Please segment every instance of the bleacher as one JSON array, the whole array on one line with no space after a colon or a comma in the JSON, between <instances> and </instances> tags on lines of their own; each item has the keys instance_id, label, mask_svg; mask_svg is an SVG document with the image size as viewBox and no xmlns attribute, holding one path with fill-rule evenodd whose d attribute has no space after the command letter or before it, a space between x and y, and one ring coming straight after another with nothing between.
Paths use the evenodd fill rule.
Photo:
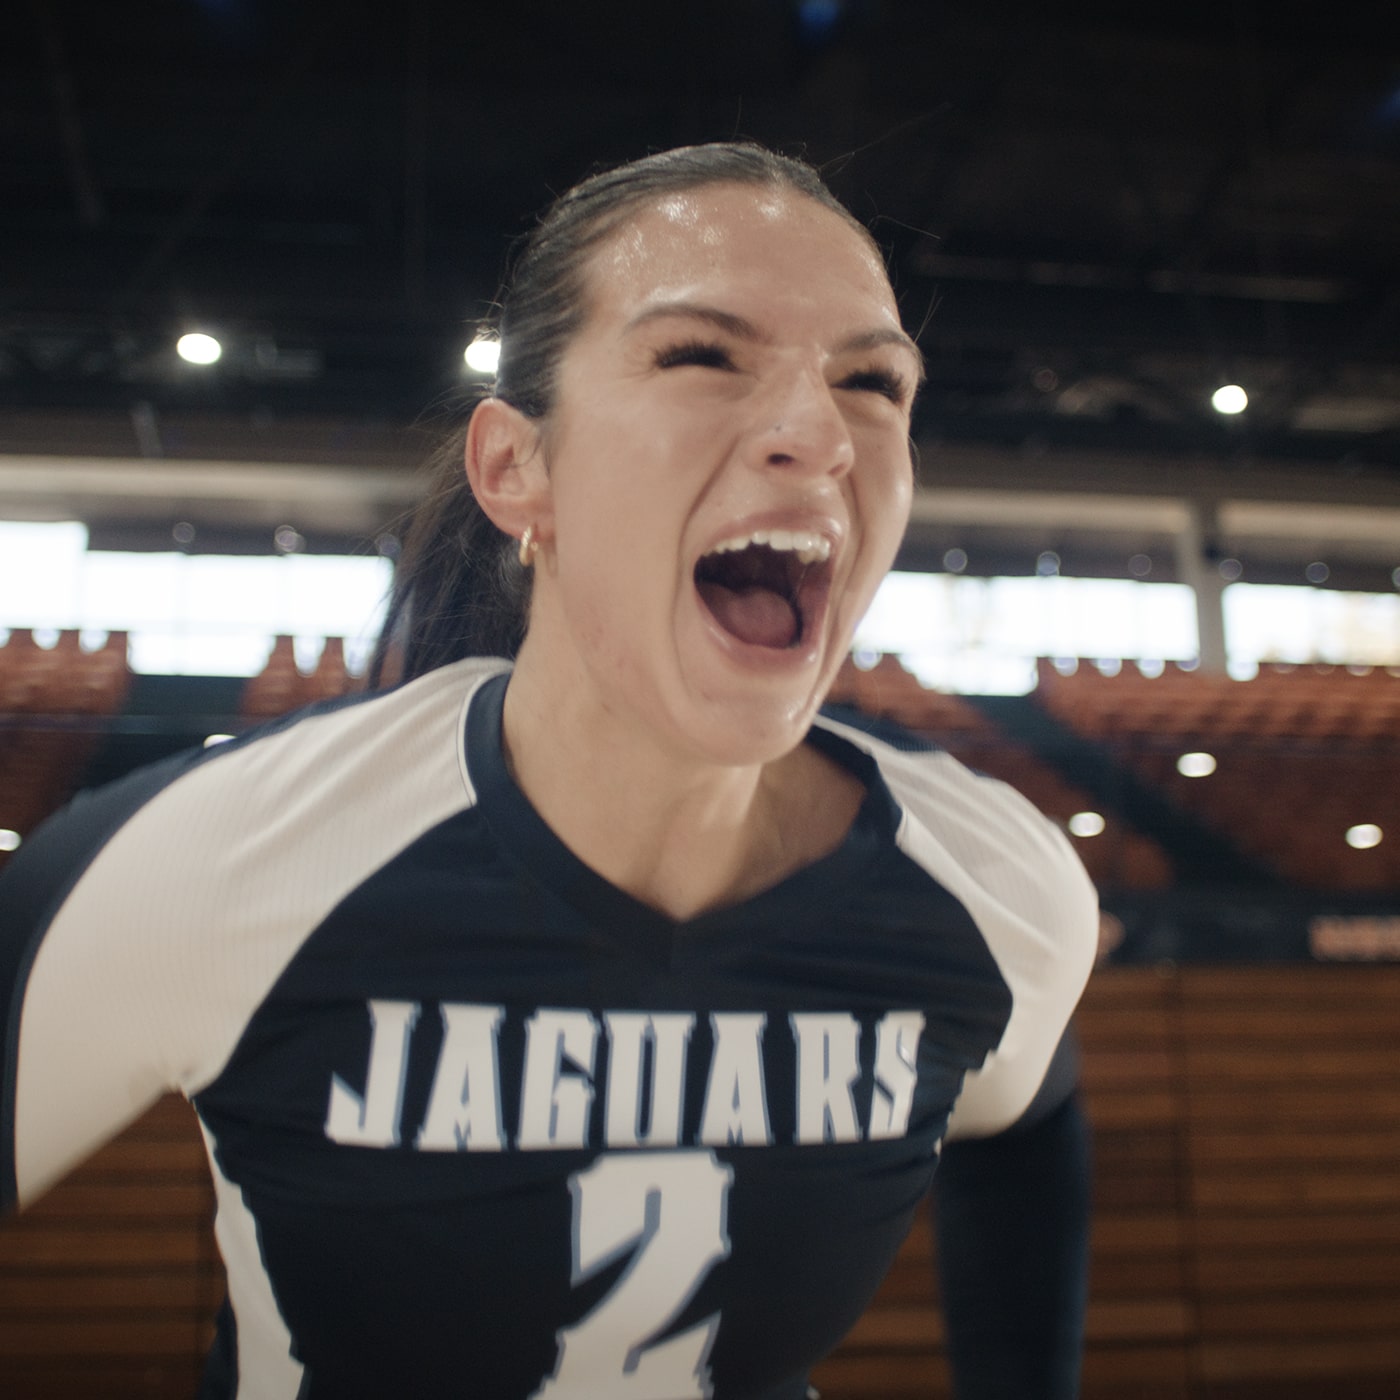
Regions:
<instances>
[{"instance_id":1,"label":"bleacher","mask_svg":"<svg viewBox=\"0 0 1400 1400\"><path fill-rule=\"evenodd\" d=\"M85 650L76 631L60 632L52 649L39 646L30 630L13 630L0 650L0 827L25 835L72 792L86 763L103 734L105 723L119 711L131 683L126 656L126 634L113 632L99 649ZM0 869L9 854L0 850Z\"/></svg>"},{"instance_id":2,"label":"bleacher","mask_svg":"<svg viewBox=\"0 0 1400 1400\"><path fill-rule=\"evenodd\" d=\"M985 716L966 698L925 689L893 656L885 656L870 670L846 662L830 695L833 701L848 704L869 715L892 720L944 748L970 767L1011 784L1047 815L1063 823L1073 815L1096 807L1093 798L1017 737ZM1158 843L1111 811L1102 813L1106 824L1100 835L1079 845L1079 853L1099 887L1152 890L1170 885L1173 874L1171 859Z\"/></svg>"},{"instance_id":3,"label":"bleacher","mask_svg":"<svg viewBox=\"0 0 1400 1400\"><path fill-rule=\"evenodd\" d=\"M1384 668L1262 667L1253 679L1240 681L1168 667L1161 676L1148 676L1129 663L1111 675L1086 662L1067 674L1042 661L1035 699L1048 711L1082 735L1096 740L1117 760L1225 840L1237 844L1291 884L1318 890L1400 890L1400 674ZM1217 761L1216 771L1204 779L1178 773L1175 761L1185 751L1208 751ZM1368 850L1346 844L1347 829L1365 822L1392 835Z\"/></svg>"},{"instance_id":4,"label":"bleacher","mask_svg":"<svg viewBox=\"0 0 1400 1400\"><path fill-rule=\"evenodd\" d=\"M1381 1400L1400 1391L1400 966L1106 966L1094 974L1077 1018L1096 1156L1095 1219L1084 1387L1085 1400ZM1082 664L1072 676L1044 667L1034 702L1175 803L1247 846L1297 885L1400 893L1399 677L1301 669L1237 683L1174 670L1153 678L1127 667L1112 677ZM196 1126L188 1106L167 1098L22 1217L0 1225L0 1393L10 1400L192 1396L224 1283L210 1228L213 1201ZM88 654L67 636L50 652L18 633L0 651L0 825L25 833L75 780L130 688L119 640ZM884 1287L852 1335L813 1377L825 1400L890 1400L949 1396L927 1218L922 1212ZM871 670L845 669L835 698L903 723L1023 790L1058 820L1088 807L1092 795L1022 735L1010 734L971 700L926 691L890 659ZM1111 811L1104 835L1078 843L1098 880L1167 893L1175 873L1168 852ZM313 676L300 673L289 640L279 642L266 672L243 687L244 722L345 689L343 653L329 647ZM1388 836L1374 849L1306 861L1303 849L1349 815L1331 789L1359 798ZM1196 747L1214 753L1219 767L1208 781L1176 775L1175 756Z\"/></svg>"}]
</instances>

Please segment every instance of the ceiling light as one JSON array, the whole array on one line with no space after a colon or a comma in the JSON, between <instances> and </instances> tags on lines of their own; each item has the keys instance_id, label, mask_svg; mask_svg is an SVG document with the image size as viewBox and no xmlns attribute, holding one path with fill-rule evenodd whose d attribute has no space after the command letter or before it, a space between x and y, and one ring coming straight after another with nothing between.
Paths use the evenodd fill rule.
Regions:
<instances>
[{"instance_id":1,"label":"ceiling light","mask_svg":"<svg viewBox=\"0 0 1400 1400\"><path fill-rule=\"evenodd\" d=\"M1217 766L1216 761L1211 754L1203 752L1192 752L1183 754L1178 758L1176 766L1179 773L1189 778L1197 778L1207 776L1215 772Z\"/></svg>"},{"instance_id":2,"label":"ceiling light","mask_svg":"<svg viewBox=\"0 0 1400 1400\"><path fill-rule=\"evenodd\" d=\"M176 349L181 358L190 363L200 365L209 365L218 361L222 354L222 346L219 340L212 336L201 332L190 332L181 336L176 343Z\"/></svg>"},{"instance_id":3,"label":"ceiling light","mask_svg":"<svg viewBox=\"0 0 1400 1400\"><path fill-rule=\"evenodd\" d=\"M1355 849L1361 850L1374 848L1380 844L1383 836L1381 828L1377 825L1368 823L1353 826L1347 830L1345 837L1347 844Z\"/></svg>"},{"instance_id":4,"label":"ceiling light","mask_svg":"<svg viewBox=\"0 0 1400 1400\"><path fill-rule=\"evenodd\" d=\"M1241 386L1233 384L1225 384L1216 389L1211 397L1211 404L1216 411L1224 415L1234 415L1243 412L1248 403L1247 393Z\"/></svg>"},{"instance_id":5,"label":"ceiling light","mask_svg":"<svg viewBox=\"0 0 1400 1400\"><path fill-rule=\"evenodd\" d=\"M1071 834L1077 837L1086 838L1099 835L1104 831L1106 823L1102 815L1096 812L1086 811L1075 814L1069 818L1067 825Z\"/></svg>"},{"instance_id":6,"label":"ceiling light","mask_svg":"<svg viewBox=\"0 0 1400 1400\"><path fill-rule=\"evenodd\" d=\"M7 852L14 851L20 846L22 838L15 830L0 828L0 851Z\"/></svg>"},{"instance_id":7,"label":"ceiling light","mask_svg":"<svg viewBox=\"0 0 1400 1400\"><path fill-rule=\"evenodd\" d=\"M484 374L495 374L498 365L500 354L500 342L493 338L479 336L464 350L464 360L467 367L474 372Z\"/></svg>"}]
</instances>

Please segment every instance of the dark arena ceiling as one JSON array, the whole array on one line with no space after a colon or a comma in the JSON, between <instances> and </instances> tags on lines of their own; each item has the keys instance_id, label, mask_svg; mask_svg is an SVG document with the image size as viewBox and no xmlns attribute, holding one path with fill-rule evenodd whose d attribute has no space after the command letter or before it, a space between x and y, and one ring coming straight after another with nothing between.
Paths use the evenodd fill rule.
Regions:
<instances>
[{"instance_id":1,"label":"dark arena ceiling","mask_svg":"<svg viewBox=\"0 0 1400 1400\"><path fill-rule=\"evenodd\" d=\"M1140 526L1087 512L976 507L976 491L1085 493L1370 507L1400 522L1400 49L1390 3L944 4L929 0L716 0L327 3L281 0L17 0L0 22L0 449L12 462L44 457L318 464L362 472L375 509L398 503L383 481L421 454L421 426L463 387L462 348L493 301L510 241L550 196L593 167L673 144L744 135L808 156L887 248L907 325L919 333L930 375L915 424L928 488L961 491L964 519L923 510L927 550L957 536L1074 545L1081 522L1108 555L1173 524L1145 506ZM100 530L157 521L155 505L118 506L90 487L70 487ZM206 370L179 361L173 340L194 326L218 333L226 354ZM1296 519L1273 528L1279 557L1341 541ZM1247 411L1227 419L1210 408L1210 391L1228 381L1247 387ZM1359 577L1385 565L1384 539L1353 547ZM34 512L37 488L3 490L0 496ZM329 534L364 524L329 511Z\"/></svg>"}]
</instances>

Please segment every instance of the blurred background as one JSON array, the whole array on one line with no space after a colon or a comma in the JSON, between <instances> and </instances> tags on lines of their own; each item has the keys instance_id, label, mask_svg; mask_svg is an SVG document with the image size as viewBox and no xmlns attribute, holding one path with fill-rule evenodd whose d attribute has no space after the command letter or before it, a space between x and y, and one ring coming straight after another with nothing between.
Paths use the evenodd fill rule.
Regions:
<instances>
[{"instance_id":1,"label":"blurred background","mask_svg":"<svg viewBox=\"0 0 1400 1400\"><path fill-rule=\"evenodd\" d=\"M1026 792L1069 832L1103 892L1105 957L1079 1018L1100 1158L1087 1394L1116 1397L1391 1396L1400 1388L1400 363L1400 47L1385 3L943 4L927 0L544 0L317 4L293 0L16 0L0 21L0 864L75 789L359 684L423 459L490 376L489 317L510 245L547 200L593 168L675 144L748 135L811 160L886 248L903 313L929 368L915 423L921 483L900 564L863 625L836 698L909 725ZM0 1233L0 1354L14 1395L188 1395L221 1285L198 1154L179 1106L166 1106L34 1213ZM919 1229L873 1311L819 1379L828 1397L947 1394L925 1230Z\"/></svg>"}]
</instances>

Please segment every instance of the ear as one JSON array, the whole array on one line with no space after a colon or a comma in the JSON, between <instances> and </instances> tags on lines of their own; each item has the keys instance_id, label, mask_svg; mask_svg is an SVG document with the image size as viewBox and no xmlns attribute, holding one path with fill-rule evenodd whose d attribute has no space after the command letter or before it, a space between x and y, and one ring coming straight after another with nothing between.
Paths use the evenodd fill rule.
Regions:
<instances>
[{"instance_id":1,"label":"ear","mask_svg":"<svg viewBox=\"0 0 1400 1400\"><path fill-rule=\"evenodd\" d=\"M471 489L486 516L503 532L519 540L527 527L533 525L537 542L552 536L552 498L539 427L519 410L495 397L480 402L472 415L466 436L465 467Z\"/></svg>"}]
</instances>

